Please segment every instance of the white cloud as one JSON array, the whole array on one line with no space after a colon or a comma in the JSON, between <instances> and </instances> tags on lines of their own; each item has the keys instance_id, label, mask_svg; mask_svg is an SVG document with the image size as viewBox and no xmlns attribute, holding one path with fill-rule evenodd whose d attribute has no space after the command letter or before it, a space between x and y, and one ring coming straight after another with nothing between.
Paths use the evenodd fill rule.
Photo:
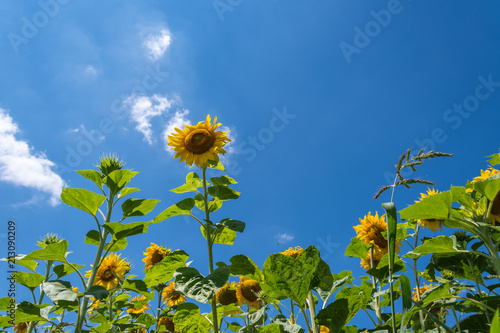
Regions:
<instances>
[{"instance_id":1,"label":"white cloud","mask_svg":"<svg viewBox=\"0 0 500 333\"><path fill-rule=\"evenodd\" d=\"M293 240L295 236L288 233L284 233L282 234L278 234L274 237L277 239L278 243L285 244Z\"/></svg>"},{"instance_id":2,"label":"white cloud","mask_svg":"<svg viewBox=\"0 0 500 333\"><path fill-rule=\"evenodd\" d=\"M189 115L189 110L185 109L183 110L178 110L170 119L166 125L163 134L163 138L165 145L166 149L170 154L174 155L175 151L172 150L170 146L167 145L168 141L168 135L175 132L175 128L184 129L184 124L191 125L191 121L187 117L188 113Z\"/></svg>"},{"instance_id":3,"label":"white cloud","mask_svg":"<svg viewBox=\"0 0 500 333\"><path fill-rule=\"evenodd\" d=\"M85 73L89 75L93 76L97 75L97 71L95 67L91 65L88 65L85 69Z\"/></svg>"},{"instance_id":4,"label":"white cloud","mask_svg":"<svg viewBox=\"0 0 500 333\"><path fill-rule=\"evenodd\" d=\"M163 57L164 54L171 42L171 36L169 31L165 29L162 29L159 34L150 34L144 42L144 45L148 51L150 58L154 61L156 61Z\"/></svg>"},{"instance_id":5,"label":"white cloud","mask_svg":"<svg viewBox=\"0 0 500 333\"><path fill-rule=\"evenodd\" d=\"M52 161L48 160L45 154L41 152L33 152L33 148L24 141L16 139L15 135L19 130L17 125L7 111L0 108L0 180L12 184L32 188L50 195L50 204L54 206L59 204L61 191L65 184L61 177L52 170L55 165Z\"/></svg>"},{"instance_id":6,"label":"white cloud","mask_svg":"<svg viewBox=\"0 0 500 333\"><path fill-rule=\"evenodd\" d=\"M153 95L152 97L142 96L131 96L125 100L125 104L130 105L130 114L131 120L137 123L135 129L144 135L144 140L150 144L154 141L152 137L153 133L151 126L151 119L166 113L172 106L173 102L166 97L158 95Z\"/></svg>"},{"instance_id":7,"label":"white cloud","mask_svg":"<svg viewBox=\"0 0 500 333\"><path fill-rule=\"evenodd\" d=\"M231 141L227 143L226 144L223 148L226 152L226 154L222 155L221 154L221 159L222 163L227 163L230 156L236 152L236 132L228 127L223 125L223 126L218 127L217 131L227 132L226 134Z\"/></svg>"}]
</instances>

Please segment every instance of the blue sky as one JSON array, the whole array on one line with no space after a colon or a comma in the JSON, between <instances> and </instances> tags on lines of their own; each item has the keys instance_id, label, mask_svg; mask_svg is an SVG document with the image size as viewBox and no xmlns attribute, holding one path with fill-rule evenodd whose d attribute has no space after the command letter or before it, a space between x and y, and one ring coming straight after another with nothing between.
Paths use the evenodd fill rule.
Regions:
<instances>
[{"instance_id":1,"label":"blue sky","mask_svg":"<svg viewBox=\"0 0 500 333\"><path fill-rule=\"evenodd\" d=\"M247 222L247 228L232 247L215 247L216 261L228 261L232 255L244 253L261 265L269 254L294 246L316 245L334 272L350 269L358 276L363 273L357 259L344 257L344 250L355 233L352 227L369 211L382 212L381 203L390 199L387 194L375 202L372 195L386 182L400 154L408 149L428 148L456 154L451 158L430 161L419 169L417 176L435 181L437 190L448 190L450 185L462 185L488 166L485 157L499 151L500 64L500 4L495 1L344 1L267 1L221 0L200 2L186 1L112 1L42 0L38 2L2 1L0 7L0 198L5 237L8 219L16 220L18 230L17 251L22 254L34 250L36 241L47 232L57 233L69 241L74 262L89 264L93 259L95 247L83 243L85 233L95 225L84 213L60 203L58 195L63 186L93 188L91 184L72 170L91 169L103 153L116 152L132 169L140 172L131 185L142 189L136 197L161 199L152 216L185 197L168 191L182 184L186 173L192 170L172 158L163 138L169 130L186 122L197 123L210 114L231 130L232 143L224 159L229 173L238 181L239 200L226 203L215 219L229 217ZM142 252L153 242L188 252L199 270L207 271L205 245L196 223L178 217L150 227L150 234L132 237L123 255L132 262L135 274L143 274ZM425 186L396 190L396 206L401 209L414 201Z\"/></svg>"}]
</instances>

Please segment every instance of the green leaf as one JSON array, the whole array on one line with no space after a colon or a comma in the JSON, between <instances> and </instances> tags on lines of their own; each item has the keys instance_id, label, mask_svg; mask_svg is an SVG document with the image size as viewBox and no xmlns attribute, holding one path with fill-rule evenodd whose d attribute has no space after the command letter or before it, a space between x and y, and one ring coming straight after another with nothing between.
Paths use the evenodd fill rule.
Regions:
<instances>
[{"instance_id":1,"label":"green leaf","mask_svg":"<svg viewBox=\"0 0 500 333\"><path fill-rule=\"evenodd\" d=\"M119 240L114 240L106 244L104 250L114 252L122 250L126 248L128 244L126 238L123 238ZM99 234L97 230L90 230L87 234L85 239L85 243L94 245L99 246L99 238L100 238Z\"/></svg>"},{"instance_id":2,"label":"green leaf","mask_svg":"<svg viewBox=\"0 0 500 333\"><path fill-rule=\"evenodd\" d=\"M15 273L15 281L20 284L28 288L32 291L37 287L43 282L45 278L43 275L36 273L27 273L19 271L18 271L16 272Z\"/></svg>"},{"instance_id":3,"label":"green leaf","mask_svg":"<svg viewBox=\"0 0 500 333\"><path fill-rule=\"evenodd\" d=\"M15 258L15 263L23 266L29 269L34 272L38 266L38 264L35 260L25 259L26 255L17 255Z\"/></svg>"},{"instance_id":4,"label":"green leaf","mask_svg":"<svg viewBox=\"0 0 500 333\"><path fill-rule=\"evenodd\" d=\"M144 281L147 287L151 287L161 283L164 283L171 280L174 276L174 272L178 269L186 266L185 262L190 257L183 251L176 251L166 256L161 262L156 264L148 270L147 269Z\"/></svg>"},{"instance_id":5,"label":"green leaf","mask_svg":"<svg viewBox=\"0 0 500 333\"><path fill-rule=\"evenodd\" d=\"M25 301L21 302L16 309L15 323L18 323L34 321L42 321L48 319L48 314L49 316L50 311L53 307L47 304L38 305Z\"/></svg>"},{"instance_id":6,"label":"green leaf","mask_svg":"<svg viewBox=\"0 0 500 333\"><path fill-rule=\"evenodd\" d=\"M99 208L107 197L95 193L85 189L71 188L63 188L61 195L61 199L63 203L84 211L94 216L95 216Z\"/></svg>"},{"instance_id":7,"label":"green leaf","mask_svg":"<svg viewBox=\"0 0 500 333\"><path fill-rule=\"evenodd\" d=\"M223 201L222 201L217 198L212 198L214 199L209 200L208 204L209 210L210 213L214 212L218 210L222 207L223 203ZM199 194L196 194L194 198L196 207L200 209L200 210L204 212L205 210L205 205L203 197Z\"/></svg>"},{"instance_id":8,"label":"green leaf","mask_svg":"<svg viewBox=\"0 0 500 333\"><path fill-rule=\"evenodd\" d=\"M0 311L10 311L11 309L15 309L16 305L16 301L14 298L8 297L4 297L0 298Z\"/></svg>"},{"instance_id":9,"label":"green leaf","mask_svg":"<svg viewBox=\"0 0 500 333\"><path fill-rule=\"evenodd\" d=\"M261 333L280 333L285 332L282 326L278 324L270 324L259 328L258 332Z\"/></svg>"},{"instance_id":10,"label":"green leaf","mask_svg":"<svg viewBox=\"0 0 500 333\"><path fill-rule=\"evenodd\" d=\"M235 255L230 260L231 264L229 267L231 276L243 276L243 277L255 280L262 283L264 279L264 275L260 268L248 257L244 255Z\"/></svg>"},{"instance_id":11,"label":"green leaf","mask_svg":"<svg viewBox=\"0 0 500 333\"><path fill-rule=\"evenodd\" d=\"M368 270L367 273L377 278L382 282L389 277L389 254L385 254L381 259L377 266ZM400 260L399 256L396 255L392 270L392 274L402 271L406 271L404 263Z\"/></svg>"},{"instance_id":12,"label":"green leaf","mask_svg":"<svg viewBox=\"0 0 500 333\"><path fill-rule=\"evenodd\" d=\"M336 300L325 308L319 311L316 318L318 324L325 326L330 329L330 333L339 333L342 329L350 320L361 308L362 303L363 303L361 295L355 295L348 298L341 298Z\"/></svg>"},{"instance_id":13,"label":"green leaf","mask_svg":"<svg viewBox=\"0 0 500 333\"><path fill-rule=\"evenodd\" d=\"M94 297L97 300L101 300L106 298L107 296L108 298L109 292L104 287L96 285L95 285L90 288L84 293L85 295Z\"/></svg>"},{"instance_id":14,"label":"green leaf","mask_svg":"<svg viewBox=\"0 0 500 333\"><path fill-rule=\"evenodd\" d=\"M450 212L452 199L452 195L450 191L447 191L427 197L420 201L400 211L400 215L401 219L405 220L412 219L434 219L443 220L448 218Z\"/></svg>"},{"instance_id":15,"label":"green leaf","mask_svg":"<svg viewBox=\"0 0 500 333\"><path fill-rule=\"evenodd\" d=\"M162 212L156 217L152 220L152 223L158 223L171 217L179 215L190 215L195 203L194 199L190 198L187 198L166 209Z\"/></svg>"},{"instance_id":16,"label":"green leaf","mask_svg":"<svg viewBox=\"0 0 500 333\"><path fill-rule=\"evenodd\" d=\"M437 253L432 255L431 262L435 269L442 273L443 276L452 273L454 278L459 279L464 279L472 281L477 281L481 284L483 284L483 280L482 276L484 272L488 271L492 274L495 274L489 267L487 259L480 255L469 252L465 252L463 253Z\"/></svg>"},{"instance_id":17,"label":"green leaf","mask_svg":"<svg viewBox=\"0 0 500 333\"><path fill-rule=\"evenodd\" d=\"M135 188L124 187L119 193L117 197L120 199L128 195L137 191L141 191L139 190L141 189Z\"/></svg>"},{"instance_id":18,"label":"green leaf","mask_svg":"<svg viewBox=\"0 0 500 333\"><path fill-rule=\"evenodd\" d=\"M387 202L382 205L386 212L387 221L388 229L388 234L389 256L389 266L390 268L394 267L395 249L396 240L397 224L397 213L396 208L393 202Z\"/></svg>"},{"instance_id":19,"label":"green leaf","mask_svg":"<svg viewBox=\"0 0 500 333\"><path fill-rule=\"evenodd\" d=\"M61 300L68 301L75 301L77 297L77 293L73 292L72 288L70 283L65 281L55 280L57 281L51 281L43 283L42 289L46 294L52 301L57 301Z\"/></svg>"},{"instance_id":20,"label":"green leaf","mask_svg":"<svg viewBox=\"0 0 500 333\"><path fill-rule=\"evenodd\" d=\"M135 216L143 216L151 212L160 200L152 199L127 199L122 205L123 217L124 219L128 217Z\"/></svg>"},{"instance_id":21,"label":"green leaf","mask_svg":"<svg viewBox=\"0 0 500 333\"><path fill-rule=\"evenodd\" d=\"M476 182L474 184L474 189L484 195L491 201L493 201L500 190L500 174L499 174L492 176L482 181Z\"/></svg>"},{"instance_id":22,"label":"green leaf","mask_svg":"<svg viewBox=\"0 0 500 333\"><path fill-rule=\"evenodd\" d=\"M213 185L226 185L237 184L237 182L232 178L228 176L224 175L220 177L215 177L211 178L211 181Z\"/></svg>"},{"instance_id":23,"label":"green leaf","mask_svg":"<svg viewBox=\"0 0 500 333\"><path fill-rule=\"evenodd\" d=\"M66 258L65 258L68 246L68 241L64 240L57 243L47 245L45 249L36 250L27 255L22 259L27 260L46 260L66 262Z\"/></svg>"},{"instance_id":24,"label":"green leaf","mask_svg":"<svg viewBox=\"0 0 500 333\"><path fill-rule=\"evenodd\" d=\"M76 172L80 174L82 176L94 182L98 187L102 189L103 181L103 176L100 172L93 170L77 170Z\"/></svg>"},{"instance_id":25,"label":"green leaf","mask_svg":"<svg viewBox=\"0 0 500 333\"><path fill-rule=\"evenodd\" d=\"M227 228L217 228L210 227L211 229L211 234L212 238L215 232L214 244L216 244L233 245L236 237L236 231L231 230ZM204 226L200 226L200 229L203 236L206 240L206 227Z\"/></svg>"},{"instance_id":26,"label":"green leaf","mask_svg":"<svg viewBox=\"0 0 500 333\"><path fill-rule=\"evenodd\" d=\"M178 268L174 275L176 289L180 291L189 298L192 298L201 303L207 303L214 296L217 289L222 287L228 280L229 274L229 267L219 267L211 274L205 277L198 272L195 268L189 267Z\"/></svg>"},{"instance_id":27,"label":"green leaf","mask_svg":"<svg viewBox=\"0 0 500 333\"><path fill-rule=\"evenodd\" d=\"M457 202L463 206L470 211L474 211L475 209L474 202L471 197L467 192L466 194L466 188L464 187L455 186L451 186L450 192L452 193L452 198L454 202Z\"/></svg>"},{"instance_id":28,"label":"green leaf","mask_svg":"<svg viewBox=\"0 0 500 333\"><path fill-rule=\"evenodd\" d=\"M403 325L405 315L411 308L413 304L412 299L412 292L411 283L409 279L406 275L402 275L400 276L399 277L399 281L401 286L402 300L402 315L400 332L404 332Z\"/></svg>"},{"instance_id":29,"label":"green leaf","mask_svg":"<svg viewBox=\"0 0 500 333\"><path fill-rule=\"evenodd\" d=\"M138 172L133 171L126 169L121 169L119 170L115 170L108 174L105 180L106 185L110 188L112 192L116 194L120 192L130 181Z\"/></svg>"},{"instance_id":30,"label":"green leaf","mask_svg":"<svg viewBox=\"0 0 500 333\"><path fill-rule=\"evenodd\" d=\"M494 315L492 320L491 325L490 333L500 333L500 321L499 317L500 313L499 314L499 309L497 308Z\"/></svg>"},{"instance_id":31,"label":"green leaf","mask_svg":"<svg viewBox=\"0 0 500 333\"><path fill-rule=\"evenodd\" d=\"M201 315L198 307L193 308L194 303L187 307L189 303L179 304L174 316L175 327L176 331L187 333L205 333L210 331L212 327L211 323L208 320L205 316Z\"/></svg>"},{"instance_id":32,"label":"green leaf","mask_svg":"<svg viewBox=\"0 0 500 333\"><path fill-rule=\"evenodd\" d=\"M181 186L171 190L171 192L178 193L197 192L198 188L203 186L203 182L197 174L193 172L191 172L186 176L186 180L185 184L181 185Z\"/></svg>"},{"instance_id":33,"label":"green leaf","mask_svg":"<svg viewBox=\"0 0 500 333\"><path fill-rule=\"evenodd\" d=\"M361 296L361 308L364 309L368 303L368 302L372 300L372 294L374 290L372 283L366 280L363 280L360 286L356 286L348 287L350 286L345 286L337 293L336 298L339 299L344 298L348 299L355 296Z\"/></svg>"},{"instance_id":34,"label":"green leaf","mask_svg":"<svg viewBox=\"0 0 500 333\"><path fill-rule=\"evenodd\" d=\"M328 296L333 285L333 277L329 265L320 258L320 261L312 282L312 286L316 291L324 302Z\"/></svg>"},{"instance_id":35,"label":"green leaf","mask_svg":"<svg viewBox=\"0 0 500 333\"><path fill-rule=\"evenodd\" d=\"M104 228L108 230L113 236L113 240L118 240L135 235L140 234L147 233L148 228L151 222L136 222L125 224L120 223L116 222L112 222L104 224Z\"/></svg>"},{"instance_id":36,"label":"green leaf","mask_svg":"<svg viewBox=\"0 0 500 333\"><path fill-rule=\"evenodd\" d=\"M426 241L421 245L417 247L412 251L408 252L404 257L408 257L413 259L417 259L428 254L435 253L455 253L460 252L457 248L455 236L437 236L430 239Z\"/></svg>"},{"instance_id":37,"label":"green leaf","mask_svg":"<svg viewBox=\"0 0 500 333\"><path fill-rule=\"evenodd\" d=\"M58 279L59 279L76 271L69 265L67 264L62 264L60 265L54 266L53 269L54 273L56 273ZM85 265L73 264L72 265L78 269L85 267Z\"/></svg>"},{"instance_id":38,"label":"green leaf","mask_svg":"<svg viewBox=\"0 0 500 333\"><path fill-rule=\"evenodd\" d=\"M216 186L211 186L208 188L208 192L212 197L217 198L220 200L224 201L232 199L236 199L239 197L240 193L231 188L227 186L219 185L214 185Z\"/></svg>"},{"instance_id":39,"label":"green leaf","mask_svg":"<svg viewBox=\"0 0 500 333\"><path fill-rule=\"evenodd\" d=\"M110 332L113 325L114 324L107 322L103 322L105 323L102 323L98 326L97 327L93 327L91 328L93 332L102 333L106 333Z\"/></svg>"},{"instance_id":40,"label":"green leaf","mask_svg":"<svg viewBox=\"0 0 500 333\"><path fill-rule=\"evenodd\" d=\"M345 256L354 257L356 257L364 259L366 258L368 252L372 246L371 244L366 243L362 240L357 237L353 237L351 240L350 244L348 246L345 251Z\"/></svg>"},{"instance_id":41,"label":"green leaf","mask_svg":"<svg viewBox=\"0 0 500 333\"><path fill-rule=\"evenodd\" d=\"M223 165L220 161L216 161L208 160L208 167L213 169L222 170L220 171L225 171L225 169Z\"/></svg>"},{"instance_id":42,"label":"green leaf","mask_svg":"<svg viewBox=\"0 0 500 333\"><path fill-rule=\"evenodd\" d=\"M154 299L154 295L155 296L153 292L149 292L149 290L145 282L141 280L133 280L125 279L121 287L124 290L129 290L140 294L145 296L149 299Z\"/></svg>"},{"instance_id":43,"label":"green leaf","mask_svg":"<svg viewBox=\"0 0 500 333\"><path fill-rule=\"evenodd\" d=\"M299 304L304 304L307 297L308 293L312 288L312 282L314 278L320 262L320 255L318 250L315 246L310 246L303 250L302 255L294 259L293 257L281 254L274 254L268 257L265 262L263 268L264 272L265 282L262 287L264 291L272 296L280 298L289 298Z\"/></svg>"},{"instance_id":44,"label":"green leaf","mask_svg":"<svg viewBox=\"0 0 500 333\"><path fill-rule=\"evenodd\" d=\"M242 233L244 231L245 227L245 223L241 221L235 220L229 219L231 218L227 218L220 221L220 222L215 225L217 226L221 226L229 229L234 231Z\"/></svg>"}]
</instances>

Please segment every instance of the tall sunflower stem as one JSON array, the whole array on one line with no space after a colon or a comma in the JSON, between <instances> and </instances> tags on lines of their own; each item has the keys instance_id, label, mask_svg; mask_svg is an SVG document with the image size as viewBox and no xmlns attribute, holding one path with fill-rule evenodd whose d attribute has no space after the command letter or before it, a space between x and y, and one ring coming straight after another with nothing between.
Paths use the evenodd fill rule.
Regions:
<instances>
[{"instance_id":1,"label":"tall sunflower stem","mask_svg":"<svg viewBox=\"0 0 500 333\"><path fill-rule=\"evenodd\" d=\"M417 259L413 259L413 269L416 288L417 297L417 301L420 301L421 299L419 283L417 267ZM417 223L415 234L415 241L414 248L416 248L418 244L418 234L420 229L420 225L421 224ZM422 328L426 327L423 325L425 324L424 319L424 315L422 310L419 310L419 318L421 326Z\"/></svg>"},{"instance_id":2,"label":"tall sunflower stem","mask_svg":"<svg viewBox=\"0 0 500 333\"><path fill-rule=\"evenodd\" d=\"M311 324L313 331L313 333L319 333L318 328L318 327L316 324L316 313L315 309L314 298L312 292L310 291L308 295L308 302L311 320Z\"/></svg>"},{"instance_id":3,"label":"tall sunflower stem","mask_svg":"<svg viewBox=\"0 0 500 333\"><path fill-rule=\"evenodd\" d=\"M155 331L158 331L159 327L160 314L161 308L161 302L162 298L161 297L161 291L159 290L157 290L158 294L158 299L157 316L156 327Z\"/></svg>"},{"instance_id":4,"label":"tall sunflower stem","mask_svg":"<svg viewBox=\"0 0 500 333\"><path fill-rule=\"evenodd\" d=\"M206 171L207 167L205 165L202 169L203 183L203 190L204 196L203 194L205 213L206 221L205 225L206 233L207 244L209 264L209 273L212 274L214 270L213 255L212 246L213 248L213 243L211 233L211 227L209 221L210 221L208 200L208 196L206 175ZM217 309L216 304L216 300L214 296L211 303L212 311L212 322L214 333L219 333L218 326Z\"/></svg>"},{"instance_id":5,"label":"tall sunflower stem","mask_svg":"<svg viewBox=\"0 0 500 333\"><path fill-rule=\"evenodd\" d=\"M50 270L53 263L54 262L50 260L46 262L46 272L44 282L47 282L49 278L50 274ZM37 305L41 305L44 297L45 293L42 288L40 295L40 296L38 300ZM36 321L31 321L28 328L27 332L30 333L32 333L31 332L35 326Z\"/></svg>"},{"instance_id":6,"label":"tall sunflower stem","mask_svg":"<svg viewBox=\"0 0 500 333\"><path fill-rule=\"evenodd\" d=\"M106 242L107 237L109 233L107 229L103 228L103 232L101 236L97 252L94 261L89 279L85 288L85 293L93 286L96 275L101 258ZM75 333L80 333L82 329L83 323L87 309L89 297L84 297L78 312L78 316L77 323L75 329ZM114 195L110 189L107 199L107 210L106 217L104 223L110 222L112 213L113 201Z\"/></svg>"},{"instance_id":7,"label":"tall sunflower stem","mask_svg":"<svg viewBox=\"0 0 500 333\"><path fill-rule=\"evenodd\" d=\"M380 306L380 296L377 296L375 300L375 313L377 317L378 323L378 325L382 325L383 323L381 311ZM375 266L374 263L373 256L374 258L374 254L373 245L370 249L370 268L372 268ZM372 276L372 286L375 291L376 291L377 287L377 283L374 276Z\"/></svg>"}]
</instances>

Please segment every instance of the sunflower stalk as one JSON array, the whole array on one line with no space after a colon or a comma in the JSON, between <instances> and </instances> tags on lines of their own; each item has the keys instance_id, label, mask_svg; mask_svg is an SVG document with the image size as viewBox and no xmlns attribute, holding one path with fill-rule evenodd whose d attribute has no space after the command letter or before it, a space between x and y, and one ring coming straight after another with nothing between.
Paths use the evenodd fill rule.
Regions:
<instances>
[{"instance_id":1,"label":"sunflower stalk","mask_svg":"<svg viewBox=\"0 0 500 333\"><path fill-rule=\"evenodd\" d=\"M311 320L311 324L313 332L314 333L319 333L318 328L318 327L316 324L316 314L314 300L312 292L310 291L308 295L308 299L307 300L309 307L310 314Z\"/></svg>"},{"instance_id":2,"label":"sunflower stalk","mask_svg":"<svg viewBox=\"0 0 500 333\"><path fill-rule=\"evenodd\" d=\"M205 215L206 223L204 224L206 232L207 246L208 251L209 267L209 273L212 274L214 270L213 257L213 253L212 249L213 247L213 243L211 235L211 227L209 222L210 220L209 212L208 195L207 186L206 171L207 167L205 165L202 169L203 181L203 195L205 211ZM214 333L219 333L218 326L217 313L216 300L214 296L211 301L212 311L212 322Z\"/></svg>"},{"instance_id":3,"label":"sunflower stalk","mask_svg":"<svg viewBox=\"0 0 500 333\"><path fill-rule=\"evenodd\" d=\"M46 262L46 272L44 282L46 282L49 280L50 276L50 270L52 266L53 262L53 261L50 260ZM40 296L38 300L37 305L41 305L44 297L45 293L42 288L40 295ZM31 321L28 328L27 332L30 333L31 333L36 323L35 321Z\"/></svg>"}]
</instances>

